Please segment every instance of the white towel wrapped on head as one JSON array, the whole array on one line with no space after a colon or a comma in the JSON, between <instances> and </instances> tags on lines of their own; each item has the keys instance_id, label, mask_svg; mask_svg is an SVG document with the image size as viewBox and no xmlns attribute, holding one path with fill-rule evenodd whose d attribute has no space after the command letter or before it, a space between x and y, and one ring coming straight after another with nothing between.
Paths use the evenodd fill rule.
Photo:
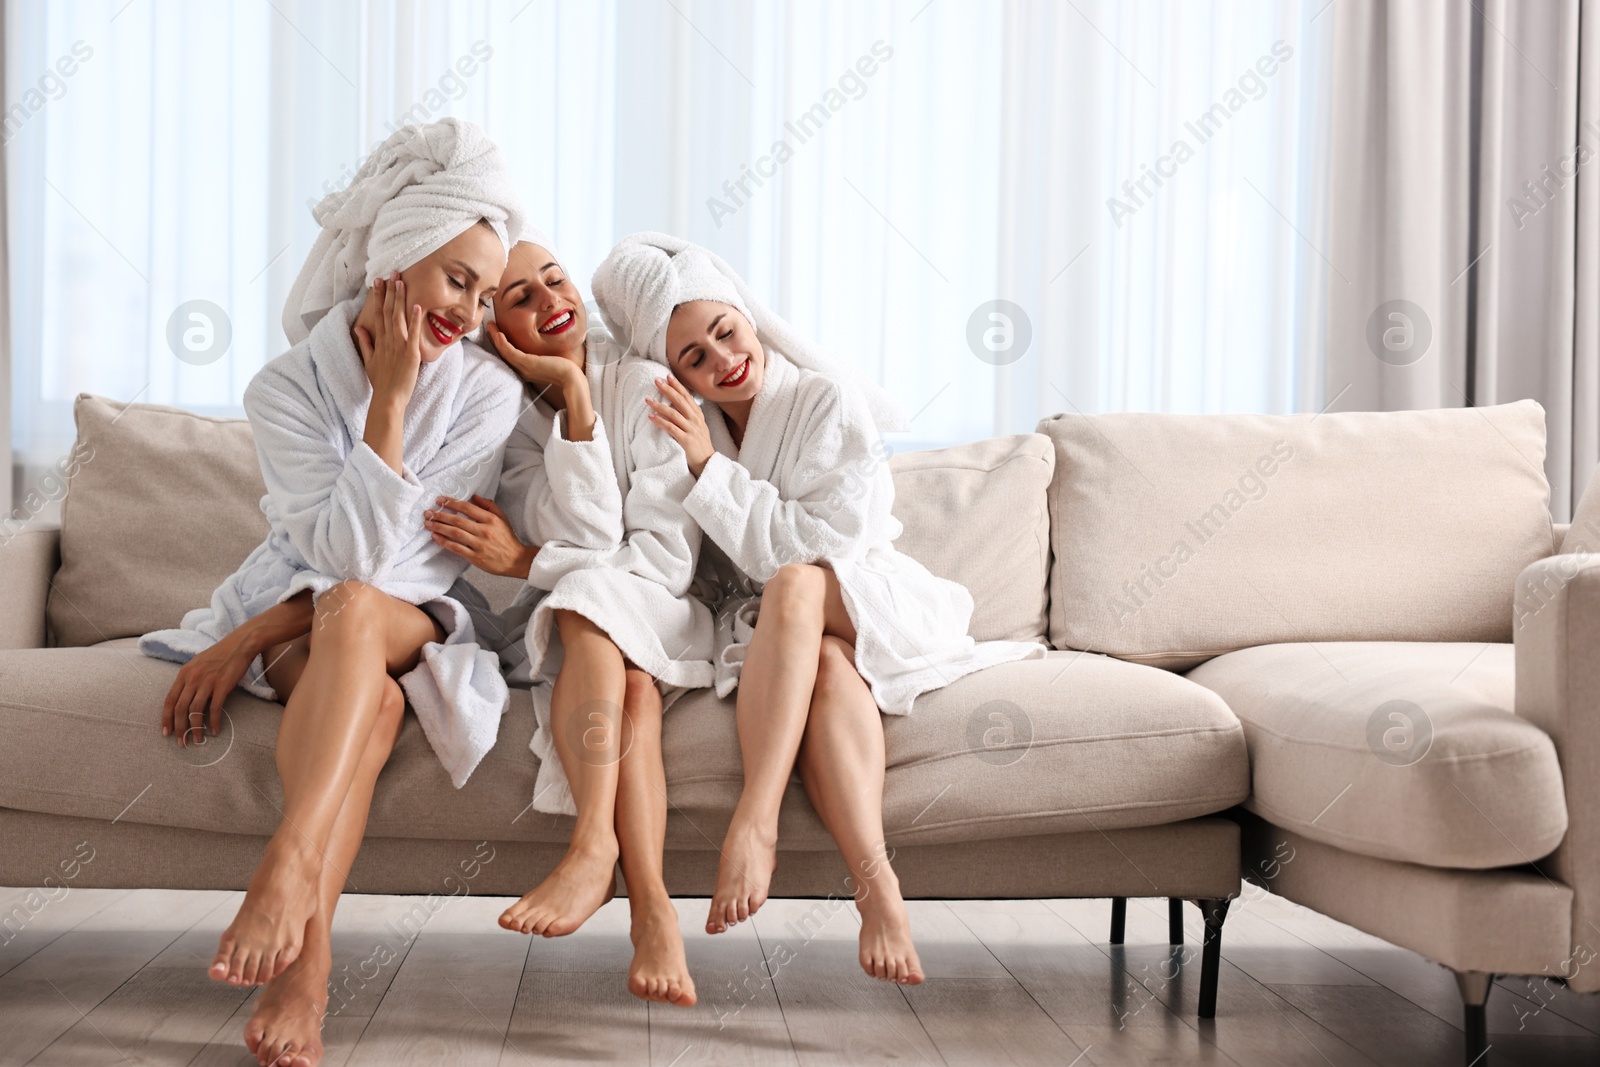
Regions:
<instances>
[{"instance_id":1,"label":"white towel wrapped on head","mask_svg":"<svg viewBox=\"0 0 1600 1067\"><path fill-rule=\"evenodd\" d=\"M626 237L615 246L594 274L592 289L611 335L640 355L668 366L664 342L671 314L679 304L708 299L733 306L751 323L764 346L778 350L798 367L849 383L863 397L880 432L909 430L909 422L897 402L877 384L836 361L782 318L755 298L742 279L720 256L687 240L658 232L639 232Z\"/></svg>"},{"instance_id":2,"label":"white towel wrapped on head","mask_svg":"<svg viewBox=\"0 0 1600 1067\"><path fill-rule=\"evenodd\" d=\"M513 179L493 141L474 123L452 117L429 124L403 126L371 153L346 188L327 195L312 211L322 230L291 289L283 314L283 327L291 344L300 343L329 308L365 289L378 278L412 265L483 219L487 221L508 251L525 224Z\"/></svg>"}]
</instances>

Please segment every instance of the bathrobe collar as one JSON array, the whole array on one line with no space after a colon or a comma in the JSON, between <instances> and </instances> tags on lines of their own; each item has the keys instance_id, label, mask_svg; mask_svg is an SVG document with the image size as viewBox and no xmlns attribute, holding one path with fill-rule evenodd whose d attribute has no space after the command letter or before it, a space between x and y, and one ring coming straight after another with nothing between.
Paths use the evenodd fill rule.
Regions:
<instances>
[{"instance_id":1,"label":"bathrobe collar","mask_svg":"<svg viewBox=\"0 0 1600 1067\"><path fill-rule=\"evenodd\" d=\"M313 328L306 342L315 372L344 421L352 442L361 440L374 391L350 331L365 301L365 293L336 305ZM455 395L462 380L465 356L461 338L446 348L436 360L420 365L417 382L403 419L402 452L407 457L432 455L438 451L453 420Z\"/></svg>"},{"instance_id":2,"label":"bathrobe collar","mask_svg":"<svg viewBox=\"0 0 1600 1067\"><path fill-rule=\"evenodd\" d=\"M794 408L799 399L800 370L771 347L764 347L765 359L763 384L753 401L742 444L734 444L724 411L712 401L706 401L708 427L714 449L743 465L756 479L770 480L776 468Z\"/></svg>"}]
</instances>

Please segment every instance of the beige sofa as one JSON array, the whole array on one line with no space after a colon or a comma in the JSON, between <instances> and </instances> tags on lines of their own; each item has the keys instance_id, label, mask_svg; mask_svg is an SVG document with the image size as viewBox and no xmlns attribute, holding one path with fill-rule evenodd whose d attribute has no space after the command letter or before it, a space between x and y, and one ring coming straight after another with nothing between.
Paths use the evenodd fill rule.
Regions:
<instances>
[{"instance_id":1,"label":"beige sofa","mask_svg":"<svg viewBox=\"0 0 1600 1067\"><path fill-rule=\"evenodd\" d=\"M1600 875L1591 823L1600 809L1589 774L1600 732L1581 715L1600 691L1581 640L1600 631L1600 561L1558 556L1543 473L1543 411L1529 402L1462 411L1296 416L1059 415L1035 433L892 458L904 550L973 591L977 637L1046 639L1059 652L970 676L920 700L913 716L887 719L887 836L908 895L921 897L1160 896L1198 901L1206 920L1200 1012L1213 1010L1220 928L1243 873L1272 890L1436 959L1462 974L1469 1026L1480 1025L1486 974L1559 974L1576 991L1600 989L1597 967L1572 963L1592 932ZM176 668L138 655L133 638L196 607L262 536L261 485L246 423L83 396L60 526L17 524L0 535L0 590L15 607L1 625L0 884L39 885L88 842L95 860L72 864L76 885L241 888L276 821L281 794L271 752L278 707L236 691L222 736L185 751L160 737L155 718ZM530 811L532 710L525 694L515 693L496 747L461 791L453 790L414 722L379 782L366 844L350 877L353 891L521 893L558 859L571 822ZM664 736L670 806L667 873L675 894L707 894L741 774L731 703L699 691L673 709ZM796 783L785 806L776 895L843 895L845 871ZM1533 611L1512 592L1522 572L1552 579ZM474 573L493 601L505 602L515 584ZM493 845L494 863L473 863L480 841Z\"/></svg>"}]
</instances>

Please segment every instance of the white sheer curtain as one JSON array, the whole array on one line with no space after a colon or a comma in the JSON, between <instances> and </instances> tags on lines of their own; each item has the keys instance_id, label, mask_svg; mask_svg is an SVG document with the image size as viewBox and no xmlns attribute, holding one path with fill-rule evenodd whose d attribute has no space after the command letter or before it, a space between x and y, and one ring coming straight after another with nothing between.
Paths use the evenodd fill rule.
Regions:
<instances>
[{"instance_id":1,"label":"white sheer curtain","mask_svg":"<svg viewBox=\"0 0 1600 1067\"><path fill-rule=\"evenodd\" d=\"M1061 410L1316 410L1322 403L1327 18L1312 4L1012 0L1006 3L696 0L325 3L308 0L112 0L51 6L8 0L5 17L13 442L22 471L17 493L71 446L70 401L80 391L231 415L251 374L283 349L280 303L314 235L308 205L343 182L392 125L453 114L479 121L500 141L521 178L528 207L584 281L617 236L643 227L674 231L717 248L799 325L885 383L916 418L896 451L1030 430L1040 415ZM167 340L173 312L198 299L218 306L232 329L229 350L214 359L179 357Z\"/></svg>"}]
</instances>

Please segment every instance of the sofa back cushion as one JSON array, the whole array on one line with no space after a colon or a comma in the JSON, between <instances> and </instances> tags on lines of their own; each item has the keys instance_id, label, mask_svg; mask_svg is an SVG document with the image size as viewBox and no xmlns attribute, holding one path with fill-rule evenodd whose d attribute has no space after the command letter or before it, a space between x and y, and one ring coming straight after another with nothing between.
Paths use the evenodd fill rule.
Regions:
<instances>
[{"instance_id":1,"label":"sofa back cushion","mask_svg":"<svg viewBox=\"0 0 1600 1067\"><path fill-rule=\"evenodd\" d=\"M924 565L933 573L967 587L974 599L974 613L968 631L979 640L1044 640L1048 608L1049 518L1046 493L1054 464L1054 453L1048 437L1027 433L952 447L893 456L889 461L896 488L893 512L904 528L895 546Z\"/></svg>"},{"instance_id":2,"label":"sofa back cushion","mask_svg":"<svg viewBox=\"0 0 1600 1067\"><path fill-rule=\"evenodd\" d=\"M78 437L62 507L61 563L48 599L47 616L56 645L81 646L178 625L186 611L208 604L213 591L268 534L258 503L265 492L248 420L199 416L180 409L144 404L124 404L85 394L75 402ZM937 574L967 586L976 600L971 632L980 639L1042 639L1045 633L1049 532L1046 493L1055 456L1048 438L1033 433L890 458L897 489L894 512L905 528L897 545ZM467 576L501 608L521 584L472 569Z\"/></svg>"},{"instance_id":3,"label":"sofa back cushion","mask_svg":"<svg viewBox=\"0 0 1600 1067\"><path fill-rule=\"evenodd\" d=\"M1056 464L1049 492L1053 553L1050 587L1050 641L1055 647L1090 650L1173 669L1185 669L1221 653L1261 644L1320 641L1511 641L1513 582L1524 566L1553 552L1542 408L1532 400L1485 408L1286 416L1129 414L1051 416L1038 427L1055 443Z\"/></svg>"},{"instance_id":4,"label":"sofa back cushion","mask_svg":"<svg viewBox=\"0 0 1600 1067\"><path fill-rule=\"evenodd\" d=\"M213 591L267 535L268 525L258 506L265 489L247 420L206 417L176 408L144 404L125 404L81 393L74 407L78 436L61 514L60 564L47 601L47 618L55 645L82 646L178 625L187 610L208 604Z\"/></svg>"}]
</instances>

